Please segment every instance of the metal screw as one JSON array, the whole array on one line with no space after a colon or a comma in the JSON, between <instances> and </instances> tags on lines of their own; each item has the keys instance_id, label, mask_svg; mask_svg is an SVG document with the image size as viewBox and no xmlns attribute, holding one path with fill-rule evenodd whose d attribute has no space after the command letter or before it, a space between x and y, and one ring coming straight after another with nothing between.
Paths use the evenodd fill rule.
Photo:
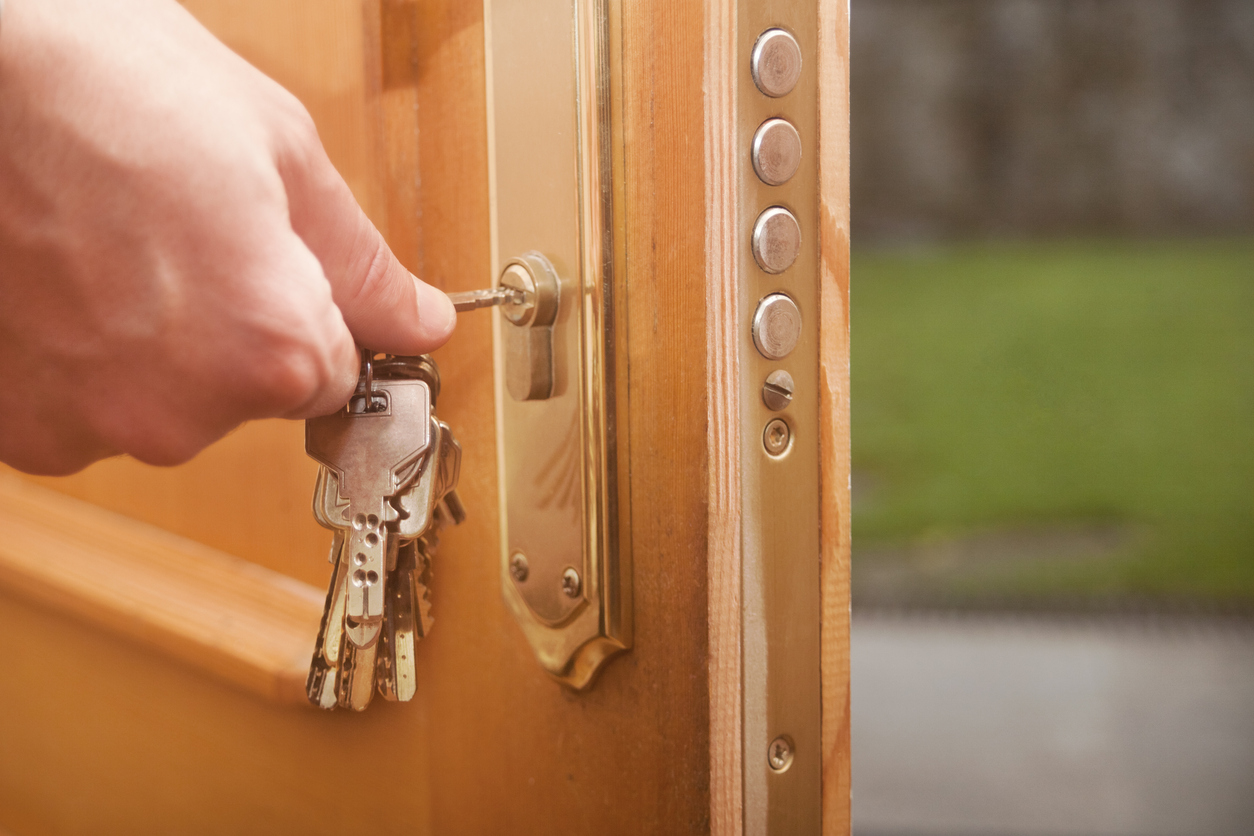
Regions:
<instances>
[{"instance_id":1,"label":"metal screw","mask_svg":"<svg viewBox=\"0 0 1254 836\"><path fill-rule=\"evenodd\" d=\"M775 418L767 424L764 433L764 445L768 453L775 457L784 453L788 448L791 436L791 431L788 424L781 419Z\"/></svg>"},{"instance_id":2,"label":"metal screw","mask_svg":"<svg viewBox=\"0 0 1254 836\"><path fill-rule=\"evenodd\" d=\"M788 372L783 370L775 370L767 377L763 387L762 394L763 400L766 406L773 411L780 411L786 408L792 400L794 388L794 380Z\"/></svg>"},{"instance_id":3,"label":"metal screw","mask_svg":"<svg viewBox=\"0 0 1254 836\"><path fill-rule=\"evenodd\" d=\"M527 559L522 552L515 552L510 556L509 571L511 576L515 581L520 583L526 581L529 575L529 564Z\"/></svg>"},{"instance_id":4,"label":"metal screw","mask_svg":"<svg viewBox=\"0 0 1254 836\"><path fill-rule=\"evenodd\" d=\"M789 768L794 758L794 751L792 741L785 736L779 736L771 743L768 749L768 763L771 769L776 772L784 772Z\"/></svg>"},{"instance_id":5,"label":"metal screw","mask_svg":"<svg viewBox=\"0 0 1254 836\"><path fill-rule=\"evenodd\" d=\"M578 572L573 568L569 567L565 569L562 578L562 588L564 593L571 598L575 598L579 596L582 586L581 578Z\"/></svg>"}]
</instances>

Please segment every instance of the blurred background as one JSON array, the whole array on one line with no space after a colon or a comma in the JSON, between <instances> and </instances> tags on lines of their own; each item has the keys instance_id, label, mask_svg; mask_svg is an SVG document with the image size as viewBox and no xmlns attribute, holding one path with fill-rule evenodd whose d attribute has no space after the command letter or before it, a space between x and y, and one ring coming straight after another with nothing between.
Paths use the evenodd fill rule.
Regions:
<instances>
[{"instance_id":1,"label":"blurred background","mask_svg":"<svg viewBox=\"0 0 1254 836\"><path fill-rule=\"evenodd\" d=\"M864 836L930 834L1254 834L1254 3L1249 0L852 0L854 593L853 720L855 829Z\"/></svg>"}]
</instances>

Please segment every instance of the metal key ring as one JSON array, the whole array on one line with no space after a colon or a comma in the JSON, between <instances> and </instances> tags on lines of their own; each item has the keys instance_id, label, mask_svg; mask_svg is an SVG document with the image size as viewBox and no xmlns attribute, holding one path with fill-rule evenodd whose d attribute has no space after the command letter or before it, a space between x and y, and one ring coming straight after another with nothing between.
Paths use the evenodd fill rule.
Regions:
<instances>
[{"instance_id":1,"label":"metal key ring","mask_svg":"<svg viewBox=\"0 0 1254 836\"><path fill-rule=\"evenodd\" d=\"M364 366L364 385L365 403L363 411L368 412L373 411L374 405L373 372L373 351L366 349L362 349L362 358Z\"/></svg>"}]
</instances>

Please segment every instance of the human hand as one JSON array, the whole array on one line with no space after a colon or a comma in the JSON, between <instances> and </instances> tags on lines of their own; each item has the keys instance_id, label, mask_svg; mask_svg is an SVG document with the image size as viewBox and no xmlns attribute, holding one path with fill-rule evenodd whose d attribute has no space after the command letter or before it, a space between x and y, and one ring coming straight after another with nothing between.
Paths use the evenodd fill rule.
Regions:
<instances>
[{"instance_id":1,"label":"human hand","mask_svg":"<svg viewBox=\"0 0 1254 836\"><path fill-rule=\"evenodd\" d=\"M396 354L425 353L447 340L456 322L448 297L410 275L396 260L326 156L309 115L296 99L219 42L173 0L6 0L0 35L0 460L31 473L64 474L120 452L153 464L177 464L248 419L279 416L297 418L330 412L348 400L359 372L355 343Z\"/></svg>"}]
</instances>

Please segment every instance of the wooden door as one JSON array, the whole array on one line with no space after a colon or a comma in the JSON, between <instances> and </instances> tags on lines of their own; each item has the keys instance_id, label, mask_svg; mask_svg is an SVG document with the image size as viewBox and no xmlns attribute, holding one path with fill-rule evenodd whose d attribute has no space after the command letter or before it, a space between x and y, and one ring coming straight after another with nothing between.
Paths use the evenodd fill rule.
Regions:
<instances>
[{"instance_id":1,"label":"wooden door","mask_svg":"<svg viewBox=\"0 0 1254 836\"><path fill-rule=\"evenodd\" d=\"M752 511L738 501L741 441L759 427L741 428L736 357L747 337L725 244L741 234L736 198L734 74L743 70L743 12L730 0L684 3L644 0L613 5L622 60L621 113L626 165L621 228L627 286L625 381L632 398L626 427L634 633L631 649L609 663L591 688L575 693L544 673L502 600L490 315L464 314L452 341L435 355L445 383L438 410L464 446L460 492L471 518L443 535L432 578L436 629L418 648L419 695L409 704L375 702L365 713L322 712L304 704L303 682L329 572L329 538L308 511L316 467L303 454L301 424L276 421L245 426L182 467L162 471L118 458L62 480L0 475L0 628L9 640L0 686L0 827L16 835L127 833L765 833L745 771L767 755L745 748L744 578L739 534ZM229 45L294 92L311 110L331 157L402 261L418 275L448 291L482 288L491 282L484 15L481 4L447 0L185 0L185 5ZM822 760L822 830L848 832L848 389L847 6L817 0L817 53L817 229L806 239L816 246L820 320L817 330L821 557L813 562L821 594L822 733L810 751Z\"/></svg>"}]
</instances>

